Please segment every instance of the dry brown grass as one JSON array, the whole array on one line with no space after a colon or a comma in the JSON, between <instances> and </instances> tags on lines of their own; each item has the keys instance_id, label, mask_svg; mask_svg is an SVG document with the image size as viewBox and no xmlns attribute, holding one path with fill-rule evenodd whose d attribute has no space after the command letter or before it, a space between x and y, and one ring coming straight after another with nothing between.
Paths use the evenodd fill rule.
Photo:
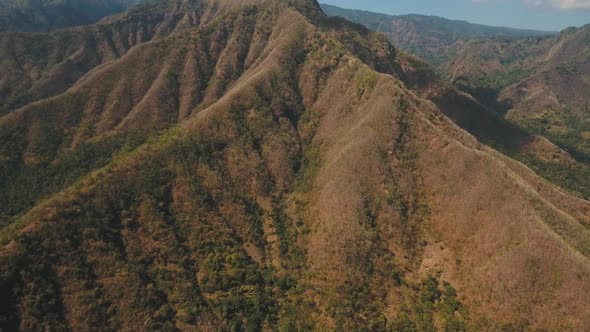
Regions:
<instances>
[{"instance_id":1,"label":"dry brown grass","mask_svg":"<svg viewBox=\"0 0 590 332\"><path fill-rule=\"evenodd\" d=\"M50 119L65 135L66 148L111 132L142 132L156 137L133 153L121 156L21 217L21 225L28 225L0 257L28 257L38 252L57 261L50 269L62 295L63 321L73 328L85 329L93 307L84 301L99 299L111 327L143 330L155 325L141 325L164 319L182 330L230 324L220 300L234 297L246 306L249 299L271 297L263 328L276 329L288 320L303 330L356 329L374 324L383 329L403 311L411 311L420 300L421 282L431 274L454 285L467 313L464 319L469 328L495 330L506 324L526 322L531 329L582 330L590 321L586 308L590 292L590 204L547 183L523 165L487 147L447 118L437 106L406 86L401 79L428 78L407 59L400 59L374 35L358 49L378 49L377 55L365 63L340 38L361 36L355 27L340 34L293 9L279 6L252 18L245 14L224 38L212 37L211 43L202 42L200 32L189 31L138 46L119 59L97 68L64 95L34 104L3 118L0 125L28 128L28 142L44 136L35 126L45 105L59 105ZM219 289L207 284L212 262L221 257L221 271L231 280L244 268L230 265L241 255L249 267L255 267L258 279ZM18 311L25 327L57 324L52 317L36 317L25 299L38 293L26 282ZM235 3L225 3L228 17L211 11L212 36L222 36L221 27L235 17ZM70 260L78 268L80 259L92 272L93 278L67 267ZM166 299L150 308L142 301L152 296ZM441 313L430 313L440 330L444 323ZM457 93L431 81L437 92ZM243 307L232 318L245 322ZM294 280L295 286L279 284L287 276ZM157 134L159 130L178 124L179 129ZM240 43L241 33L247 33L250 43ZM39 241L39 248L25 247L32 240ZM101 289L100 293L88 297L90 289ZM189 313L195 302L200 306L197 312ZM166 80L173 73L178 81Z\"/></svg>"}]
</instances>

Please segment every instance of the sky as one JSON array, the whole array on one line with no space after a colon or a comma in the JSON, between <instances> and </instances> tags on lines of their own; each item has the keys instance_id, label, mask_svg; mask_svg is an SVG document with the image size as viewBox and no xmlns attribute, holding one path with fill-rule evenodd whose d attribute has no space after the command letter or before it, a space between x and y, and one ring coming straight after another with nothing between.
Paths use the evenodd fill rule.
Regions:
<instances>
[{"instance_id":1,"label":"sky","mask_svg":"<svg viewBox=\"0 0 590 332\"><path fill-rule=\"evenodd\" d=\"M550 31L558 31L571 26L578 27L590 23L590 0L318 0L321 2L345 8L361 9L395 15L404 14L419 14L440 16L451 19L465 20L473 23Z\"/></svg>"}]
</instances>

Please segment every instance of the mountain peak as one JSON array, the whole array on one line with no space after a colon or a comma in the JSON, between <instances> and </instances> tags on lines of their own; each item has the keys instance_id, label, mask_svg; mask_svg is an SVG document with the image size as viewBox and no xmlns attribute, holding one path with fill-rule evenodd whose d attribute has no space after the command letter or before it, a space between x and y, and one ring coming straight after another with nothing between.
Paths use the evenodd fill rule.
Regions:
<instances>
[{"instance_id":1,"label":"mountain peak","mask_svg":"<svg viewBox=\"0 0 590 332\"><path fill-rule=\"evenodd\" d=\"M319 15L324 15L319 4L316 0L246 0L242 1L226 0L204 0L211 2L215 5L219 5L224 7L233 8L239 8L240 6L255 5L283 5L292 7L296 9L303 14L309 17L316 17Z\"/></svg>"},{"instance_id":2,"label":"mountain peak","mask_svg":"<svg viewBox=\"0 0 590 332\"><path fill-rule=\"evenodd\" d=\"M0 117L0 307L0 330L163 330L170 331L461 330L585 330L590 323L587 313L590 286L590 202L563 191L502 151L546 156L553 171L567 153L547 140L527 134L482 106L476 98L437 78L426 64L403 51L397 52L384 36L342 19L326 19L314 0L161 0L148 3L93 25L46 33L0 34L0 99L10 105ZM576 66L547 73L551 76L567 74L568 91L586 93ZM569 38L555 55L565 58L583 39ZM579 172L576 184L590 177L590 173ZM526 91L538 91L539 84L531 84Z\"/></svg>"},{"instance_id":3,"label":"mountain peak","mask_svg":"<svg viewBox=\"0 0 590 332\"><path fill-rule=\"evenodd\" d=\"M319 14L323 14L323 12L317 0L288 0L291 4L304 13L309 14L317 15Z\"/></svg>"}]
</instances>

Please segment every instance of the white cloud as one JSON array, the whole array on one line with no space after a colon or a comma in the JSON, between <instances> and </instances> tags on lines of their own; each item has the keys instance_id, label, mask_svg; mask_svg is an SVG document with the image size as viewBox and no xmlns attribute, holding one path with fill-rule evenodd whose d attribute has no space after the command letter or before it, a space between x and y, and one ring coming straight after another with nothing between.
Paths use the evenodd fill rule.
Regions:
<instances>
[{"instance_id":1,"label":"white cloud","mask_svg":"<svg viewBox=\"0 0 590 332\"><path fill-rule=\"evenodd\" d=\"M552 8L562 10L586 10L590 9L590 0L524 0L525 4L530 7L535 8Z\"/></svg>"},{"instance_id":2,"label":"white cloud","mask_svg":"<svg viewBox=\"0 0 590 332\"><path fill-rule=\"evenodd\" d=\"M567 11L568 10L590 10L590 0L522 0L525 5L530 8L535 9L554 9ZM471 2L476 3L488 3L497 1L499 0L470 0Z\"/></svg>"}]
</instances>

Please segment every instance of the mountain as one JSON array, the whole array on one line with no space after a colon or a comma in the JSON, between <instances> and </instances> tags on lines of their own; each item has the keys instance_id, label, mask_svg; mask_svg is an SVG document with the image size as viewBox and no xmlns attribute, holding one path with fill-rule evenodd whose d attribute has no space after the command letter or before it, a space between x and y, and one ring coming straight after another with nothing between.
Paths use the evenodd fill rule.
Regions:
<instances>
[{"instance_id":1,"label":"mountain","mask_svg":"<svg viewBox=\"0 0 590 332\"><path fill-rule=\"evenodd\" d=\"M0 105L0 115L21 107L31 102L64 92L89 71L99 65L120 57L136 45L166 36L176 29L184 29L198 25L198 18L193 10L187 9L190 5L182 5L175 2L174 7L161 3L148 4L132 8L126 12L104 20L94 25L79 27L47 33L0 33L0 69L4 74L0 79L0 96L4 102Z\"/></svg>"},{"instance_id":2,"label":"mountain","mask_svg":"<svg viewBox=\"0 0 590 332\"><path fill-rule=\"evenodd\" d=\"M565 177L557 172L554 176L588 197L590 191L585 188L590 174L590 88L590 25L580 28L570 28L553 37L535 38L526 38L514 40L496 39L469 42L443 70L447 71L455 85L484 101L508 120L532 133L543 135L562 147L583 164L575 166L577 177ZM540 168L553 169L552 165L536 165Z\"/></svg>"},{"instance_id":3,"label":"mountain","mask_svg":"<svg viewBox=\"0 0 590 332\"><path fill-rule=\"evenodd\" d=\"M139 3L139 0L0 0L0 31L48 31L63 28L94 23L104 17L124 10L130 6Z\"/></svg>"},{"instance_id":4,"label":"mountain","mask_svg":"<svg viewBox=\"0 0 590 332\"><path fill-rule=\"evenodd\" d=\"M493 39L468 43L444 69L450 73L452 81L458 84L470 87L493 89L499 91L499 101L511 104L505 116L515 122L526 121L521 123L525 127L549 134L559 135L574 129L579 125L579 134L588 129L586 125L590 109L590 97L587 92L590 87L590 25L578 29L570 28L553 37L535 38L527 38L515 40ZM577 148L586 153L590 153L590 145L578 144Z\"/></svg>"},{"instance_id":5,"label":"mountain","mask_svg":"<svg viewBox=\"0 0 590 332\"><path fill-rule=\"evenodd\" d=\"M434 66L437 74L453 83L457 88L473 96L489 110L498 114L523 130L550 139L572 155L576 163L553 162L563 158L535 158L525 151L516 154L503 150L534 169L546 178L585 197L590 197L590 150L588 86L589 73L587 64L590 58L588 36L590 26L566 29L558 34L554 33L482 26L459 21L452 21L441 18L417 15L395 16L321 5L328 15L343 17L383 33L395 44L420 56Z\"/></svg>"},{"instance_id":6,"label":"mountain","mask_svg":"<svg viewBox=\"0 0 590 332\"><path fill-rule=\"evenodd\" d=\"M13 83L32 84L68 77L62 88L33 95L0 117L0 209L0 297L0 327L6 330L194 330L202 331L339 330L583 330L590 320L586 309L590 295L590 203L544 180L526 166L493 148L574 162L569 154L545 139L520 130L464 92L440 80L424 62L392 46L383 36L342 19L326 17L313 0L181 0L153 3L90 26L42 34L4 34L1 38L21 38L23 45L45 40L81 40L72 50L52 41L42 45L61 74L15 76ZM44 57L33 55L19 70L47 68ZM12 56L2 55L0 64L33 52L25 45ZM58 66L72 57L77 66ZM95 31L106 31L104 40Z\"/></svg>"},{"instance_id":7,"label":"mountain","mask_svg":"<svg viewBox=\"0 0 590 332\"><path fill-rule=\"evenodd\" d=\"M487 39L493 37L525 37L551 35L555 32L518 29L502 27L496 27L470 23L465 21L451 20L440 17L411 14L395 16L359 10L345 9L321 3L322 10L329 16L338 16L363 25L372 30L384 33L392 43L402 49L417 55L431 64L436 66L453 58L466 42L479 39Z\"/></svg>"}]
</instances>

